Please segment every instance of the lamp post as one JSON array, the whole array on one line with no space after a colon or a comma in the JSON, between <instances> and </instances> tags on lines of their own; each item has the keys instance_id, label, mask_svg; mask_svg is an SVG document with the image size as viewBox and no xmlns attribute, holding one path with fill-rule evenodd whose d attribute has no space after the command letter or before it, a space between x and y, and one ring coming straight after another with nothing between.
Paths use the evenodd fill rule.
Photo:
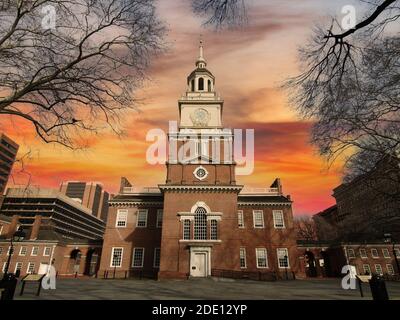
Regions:
<instances>
[{"instance_id":1,"label":"lamp post","mask_svg":"<svg viewBox=\"0 0 400 320\"><path fill-rule=\"evenodd\" d=\"M397 273L400 274L400 268L397 256L396 254L395 241L390 233L385 233L384 236L384 241L392 244L392 251L395 261L397 269Z\"/></svg>"},{"instance_id":2,"label":"lamp post","mask_svg":"<svg viewBox=\"0 0 400 320\"><path fill-rule=\"evenodd\" d=\"M118 255L116 254L114 254L113 259L114 264L113 279L115 279L116 274L116 270L117 266L116 263L115 263L118 257Z\"/></svg>"},{"instance_id":3,"label":"lamp post","mask_svg":"<svg viewBox=\"0 0 400 320\"><path fill-rule=\"evenodd\" d=\"M13 235L10 240L10 246L9 253L3 276L2 280L5 281L7 278L12 255L14 251L14 241L18 241L22 240L25 236L25 234L22 227L19 227L18 229Z\"/></svg>"},{"instance_id":4,"label":"lamp post","mask_svg":"<svg viewBox=\"0 0 400 320\"><path fill-rule=\"evenodd\" d=\"M288 271L287 273L288 269L287 271L288 265L288 256L286 255L284 256L285 262L285 270L286 280L288 280Z\"/></svg>"}]
</instances>

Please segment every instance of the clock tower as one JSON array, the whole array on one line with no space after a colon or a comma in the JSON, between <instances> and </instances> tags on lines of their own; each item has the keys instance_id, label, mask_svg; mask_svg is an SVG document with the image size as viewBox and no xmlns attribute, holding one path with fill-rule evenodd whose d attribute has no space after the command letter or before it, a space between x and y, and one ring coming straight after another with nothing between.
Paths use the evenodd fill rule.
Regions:
<instances>
[{"instance_id":1,"label":"clock tower","mask_svg":"<svg viewBox=\"0 0 400 320\"><path fill-rule=\"evenodd\" d=\"M215 77L207 68L207 63L204 57L202 41L200 42L199 55L195 63L196 68L187 76L187 90L178 101L179 113L179 122L175 132L169 132L169 154L167 164L167 176L165 184L159 186L164 195L164 203L161 253L159 278L194 277L203 277L211 275L211 268L223 267L217 263L213 263L222 252L228 253L229 249L225 247L230 233L221 230L234 230L236 226L237 197L242 187L236 184L235 173L235 164L233 156L233 135L232 130L223 128L222 120L223 108L223 101L216 91Z\"/></svg>"}]
</instances>

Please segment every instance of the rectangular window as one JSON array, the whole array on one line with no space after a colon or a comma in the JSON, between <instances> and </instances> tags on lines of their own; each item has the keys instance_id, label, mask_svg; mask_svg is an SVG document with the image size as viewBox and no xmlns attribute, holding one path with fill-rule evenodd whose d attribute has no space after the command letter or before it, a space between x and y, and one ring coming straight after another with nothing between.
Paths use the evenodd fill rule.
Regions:
<instances>
[{"instance_id":1,"label":"rectangular window","mask_svg":"<svg viewBox=\"0 0 400 320\"><path fill-rule=\"evenodd\" d=\"M267 254L267 250L264 248L258 248L257 247L256 252L257 268L268 268Z\"/></svg>"},{"instance_id":2,"label":"rectangular window","mask_svg":"<svg viewBox=\"0 0 400 320\"><path fill-rule=\"evenodd\" d=\"M0 247L0 256L3 252L3 247Z\"/></svg>"},{"instance_id":3,"label":"rectangular window","mask_svg":"<svg viewBox=\"0 0 400 320\"><path fill-rule=\"evenodd\" d=\"M45 247L44 250L43 256L50 256L51 252L51 247Z\"/></svg>"},{"instance_id":4,"label":"rectangular window","mask_svg":"<svg viewBox=\"0 0 400 320\"><path fill-rule=\"evenodd\" d=\"M110 266L113 267L121 267L122 263L123 253L123 248L118 248L114 247L112 248L111 257L111 261Z\"/></svg>"},{"instance_id":5,"label":"rectangular window","mask_svg":"<svg viewBox=\"0 0 400 320\"><path fill-rule=\"evenodd\" d=\"M35 272L35 263L31 262L28 263L27 272L29 274L34 274Z\"/></svg>"},{"instance_id":6,"label":"rectangular window","mask_svg":"<svg viewBox=\"0 0 400 320\"><path fill-rule=\"evenodd\" d=\"M32 249L31 254L31 256L37 256L38 255L39 247L34 246Z\"/></svg>"},{"instance_id":7,"label":"rectangular window","mask_svg":"<svg viewBox=\"0 0 400 320\"><path fill-rule=\"evenodd\" d=\"M396 258L399 258L400 260L400 249L396 248L395 250L395 254Z\"/></svg>"},{"instance_id":8,"label":"rectangular window","mask_svg":"<svg viewBox=\"0 0 400 320\"><path fill-rule=\"evenodd\" d=\"M285 228L284 218L283 211L281 210L273 210L273 214L274 228Z\"/></svg>"},{"instance_id":9,"label":"rectangular window","mask_svg":"<svg viewBox=\"0 0 400 320\"><path fill-rule=\"evenodd\" d=\"M162 209L158 209L157 212L157 217L156 224L157 228L161 228L162 227L163 215L163 211Z\"/></svg>"},{"instance_id":10,"label":"rectangular window","mask_svg":"<svg viewBox=\"0 0 400 320\"><path fill-rule=\"evenodd\" d=\"M137 227L146 227L147 225L147 221L148 211L146 210L139 210L137 218Z\"/></svg>"},{"instance_id":11,"label":"rectangular window","mask_svg":"<svg viewBox=\"0 0 400 320\"><path fill-rule=\"evenodd\" d=\"M154 256L153 265L155 268L159 268L160 264L160 248L155 248L154 251Z\"/></svg>"},{"instance_id":12,"label":"rectangular window","mask_svg":"<svg viewBox=\"0 0 400 320\"><path fill-rule=\"evenodd\" d=\"M25 256L27 252L27 247L23 246L22 246L20 249L19 255L21 256Z\"/></svg>"},{"instance_id":13,"label":"rectangular window","mask_svg":"<svg viewBox=\"0 0 400 320\"><path fill-rule=\"evenodd\" d=\"M118 209L117 214L116 223L116 227L119 228L123 228L127 226L127 222L128 210L126 209Z\"/></svg>"},{"instance_id":14,"label":"rectangular window","mask_svg":"<svg viewBox=\"0 0 400 320\"><path fill-rule=\"evenodd\" d=\"M17 271L22 269L22 262L17 262L15 266L15 267L14 273L18 272Z\"/></svg>"},{"instance_id":15,"label":"rectangular window","mask_svg":"<svg viewBox=\"0 0 400 320\"><path fill-rule=\"evenodd\" d=\"M389 250L387 248L383 248L385 249L382 249L383 257L386 258L390 258Z\"/></svg>"},{"instance_id":16,"label":"rectangular window","mask_svg":"<svg viewBox=\"0 0 400 320\"><path fill-rule=\"evenodd\" d=\"M375 270L378 275L382 275L383 274L382 267L380 264L375 264Z\"/></svg>"},{"instance_id":17,"label":"rectangular window","mask_svg":"<svg viewBox=\"0 0 400 320\"><path fill-rule=\"evenodd\" d=\"M191 221L189 219L185 219L183 222L183 239L186 240L190 240L191 238Z\"/></svg>"},{"instance_id":18,"label":"rectangular window","mask_svg":"<svg viewBox=\"0 0 400 320\"><path fill-rule=\"evenodd\" d=\"M387 272L389 275L393 275L395 274L394 269L392 264L388 264L386 265L387 271Z\"/></svg>"},{"instance_id":19,"label":"rectangular window","mask_svg":"<svg viewBox=\"0 0 400 320\"><path fill-rule=\"evenodd\" d=\"M134 248L133 255L133 267L143 267L144 255L144 248Z\"/></svg>"},{"instance_id":20,"label":"rectangular window","mask_svg":"<svg viewBox=\"0 0 400 320\"><path fill-rule=\"evenodd\" d=\"M218 238L218 224L217 220L211 220L210 223L210 239L213 240L217 240Z\"/></svg>"},{"instance_id":21,"label":"rectangular window","mask_svg":"<svg viewBox=\"0 0 400 320\"><path fill-rule=\"evenodd\" d=\"M11 253L11 246L9 246L7 251L7 255L8 257ZM13 255L14 250L12 253Z\"/></svg>"},{"instance_id":22,"label":"rectangular window","mask_svg":"<svg viewBox=\"0 0 400 320\"><path fill-rule=\"evenodd\" d=\"M6 272L5 271L7 262L4 262L3 265L2 269L2 273Z\"/></svg>"},{"instance_id":23,"label":"rectangular window","mask_svg":"<svg viewBox=\"0 0 400 320\"><path fill-rule=\"evenodd\" d=\"M246 257L246 249L244 248L240 248L240 268L245 269L243 268L247 268Z\"/></svg>"},{"instance_id":24,"label":"rectangular window","mask_svg":"<svg viewBox=\"0 0 400 320\"><path fill-rule=\"evenodd\" d=\"M377 249L371 249L371 252L372 258L379 258L378 252Z\"/></svg>"},{"instance_id":25,"label":"rectangular window","mask_svg":"<svg viewBox=\"0 0 400 320\"><path fill-rule=\"evenodd\" d=\"M277 249L278 262L279 268L289 268L289 259L288 252L287 248L281 248Z\"/></svg>"},{"instance_id":26,"label":"rectangular window","mask_svg":"<svg viewBox=\"0 0 400 320\"><path fill-rule=\"evenodd\" d=\"M264 220L263 211L261 210L253 210L253 214L254 228L264 228Z\"/></svg>"},{"instance_id":27,"label":"rectangular window","mask_svg":"<svg viewBox=\"0 0 400 320\"><path fill-rule=\"evenodd\" d=\"M360 257L364 259L367 258L368 258L367 253L365 249L361 249L359 250L360 256Z\"/></svg>"},{"instance_id":28,"label":"rectangular window","mask_svg":"<svg viewBox=\"0 0 400 320\"><path fill-rule=\"evenodd\" d=\"M244 219L243 210L239 210L238 213L238 226L239 228L243 228L245 227L244 223Z\"/></svg>"},{"instance_id":29,"label":"rectangular window","mask_svg":"<svg viewBox=\"0 0 400 320\"><path fill-rule=\"evenodd\" d=\"M3 225L0 225L0 236L2 233L3 229Z\"/></svg>"},{"instance_id":30,"label":"rectangular window","mask_svg":"<svg viewBox=\"0 0 400 320\"><path fill-rule=\"evenodd\" d=\"M349 249L347 251L348 253L348 257L351 258L355 258L355 254L354 249Z\"/></svg>"},{"instance_id":31,"label":"rectangular window","mask_svg":"<svg viewBox=\"0 0 400 320\"><path fill-rule=\"evenodd\" d=\"M371 271L370 266L369 264L363 264L363 268L364 274L369 275L371 275Z\"/></svg>"}]
</instances>

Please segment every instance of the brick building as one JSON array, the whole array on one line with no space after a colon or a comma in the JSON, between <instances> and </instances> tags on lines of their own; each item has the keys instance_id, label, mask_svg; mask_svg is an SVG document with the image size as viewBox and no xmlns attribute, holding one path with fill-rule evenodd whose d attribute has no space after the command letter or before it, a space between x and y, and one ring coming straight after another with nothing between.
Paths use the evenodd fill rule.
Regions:
<instances>
[{"instance_id":1,"label":"brick building","mask_svg":"<svg viewBox=\"0 0 400 320\"><path fill-rule=\"evenodd\" d=\"M59 275L91 275L97 272L101 253L102 241L105 225L103 221L91 215L89 209L55 190L32 188L11 188L7 190L1 210L0 225L5 225L4 230L0 235L0 266L3 273L7 261L11 238L18 228L22 227L25 234L24 239L16 242L10 265L9 271L14 272L19 268L21 275L36 273L51 263L56 269Z\"/></svg>"},{"instance_id":2,"label":"brick building","mask_svg":"<svg viewBox=\"0 0 400 320\"><path fill-rule=\"evenodd\" d=\"M111 199L101 261L100 272L115 272L117 276L144 274L165 278L205 277L212 275L234 274L261 278L276 277L297 272L298 268L296 241L293 223L292 204L290 197L283 194L281 182L278 178L270 187L260 190L249 190L236 183L234 152L233 147L234 137L232 129L225 129L222 124L223 102L215 90L215 76L207 69L201 44L199 57L196 62L196 68L187 78L187 92L178 100L179 114L179 126L177 132L169 132L169 155L166 165L167 171L165 183L154 188L134 189L126 179L122 179L120 193Z\"/></svg>"}]
</instances>

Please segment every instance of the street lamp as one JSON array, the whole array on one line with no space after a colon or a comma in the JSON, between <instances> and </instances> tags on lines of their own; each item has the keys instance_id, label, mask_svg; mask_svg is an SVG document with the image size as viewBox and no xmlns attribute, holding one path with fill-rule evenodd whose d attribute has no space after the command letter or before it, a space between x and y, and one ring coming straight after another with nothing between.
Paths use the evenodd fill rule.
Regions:
<instances>
[{"instance_id":1,"label":"street lamp","mask_svg":"<svg viewBox=\"0 0 400 320\"><path fill-rule=\"evenodd\" d=\"M21 241L25 236L25 232L24 232L22 227L20 226L17 231L13 234L10 240L10 246L9 253L3 276L3 281L7 279L8 275L8 272L11 260L12 255L14 251L14 246L13 242L16 241Z\"/></svg>"},{"instance_id":2,"label":"street lamp","mask_svg":"<svg viewBox=\"0 0 400 320\"><path fill-rule=\"evenodd\" d=\"M400 269L399 264L396 253L395 246L395 241L390 233L385 233L384 236L384 241L387 243L391 243L392 245L392 251L396 264L397 269L397 273L400 274Z\"/></svg>"},{"instance_id":3,"label":"street lamp","mask_svg":"<svg viewBox=\"0 0 400 320\"><path fill-rule=\"evenodd\" d=\"M284 256L285 266L285 270L286 280L288 280L288 269L287 271L288 265L288 256L286 255Z\"/></svg>"},{"instance_id":4,"label":"street lamp","mask_svg":"<svg viewBox=\"0 0 400 320\"><path fill-rule=\"evenodd\" d=\"M117 266L116 263L118 256L117 254L114 254L113 259L114 264L113 279L115 279L116 274L116 270Z\"/></svg>"}]
</instances>

